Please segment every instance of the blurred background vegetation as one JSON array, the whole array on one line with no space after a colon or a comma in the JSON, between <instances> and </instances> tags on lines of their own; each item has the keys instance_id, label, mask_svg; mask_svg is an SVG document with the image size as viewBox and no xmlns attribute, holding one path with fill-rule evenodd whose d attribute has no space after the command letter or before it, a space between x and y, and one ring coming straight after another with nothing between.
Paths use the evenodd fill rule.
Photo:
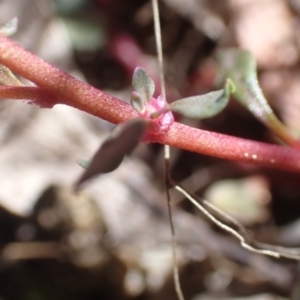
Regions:
<instances>
[{"instance_id":1,"label":"blurred background vegetation","mask_svg":"<svg viewBox=\"0 0 300 300\"><path fill-rule=\"evenodd\" d=\"M90 158L111 129L112 125L69 107L57 106L51 110L41 109L20 102L0 101L0 299L46 300L50 299L65 300L122 299L145 300L176 299L172 277L172 262L169 227L163 190L163 154L161 145L139 145L132 155L114 172L98 178L79 195L72 194L72 185L82 172L75 160ZM300 0L161 0L160 4L168 96L172 100L191 95L204 93L216 89L214 82L216 71L214 52L221 47L241 47L251 50L258 63L260 83L271 105L292 133L300 138L300 70L299 66L300 24ZM37 55L77 77L125 101L130 100L132 72L136 66L141 66L158 79L151 4L149 0L0 0L0 24L17 15L20 28L13 39ZM257 300L300 299L298 262L283 259L277 260L253 254L241 248L236 241L213 226L177 193L171 189L178 242L180 276L186 300L252 299ZM244 164L225 161L172 148L172 176L184 185L187 190L207 199L237 219L251 230L254 238L260 241L292 247L300 247L300 175ZM203 121L193 121L181 118L180 122L204 129L269 143L276 143L274 136L237 102L232 102L219 116Z\"/></svg>"}]
</instances>

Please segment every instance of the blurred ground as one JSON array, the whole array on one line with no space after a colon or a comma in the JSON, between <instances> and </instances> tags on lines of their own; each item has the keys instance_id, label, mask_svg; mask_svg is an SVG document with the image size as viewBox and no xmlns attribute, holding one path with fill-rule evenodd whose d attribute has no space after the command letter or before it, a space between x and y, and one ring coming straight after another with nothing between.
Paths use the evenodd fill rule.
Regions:
<instances>
[{"instance_id":1,"label":"blurred ground","mask_svg":"<svg viewBox=\"0 0 300 300\"><path fill-rule=\"evenodd\" d=\"M50 110L42 110L20 102L2 101L0 105L0 225L0 299L70 299L74 300L111 299L159 300L176 299L172 277L172 262L169 226L163 189L163 173L162 148L158 145L140 145L119 169L94 181L82 194L76 196L71 192L72 185L82 172L75 160L90 158L112 127L110 124L68 107L58 106ZM215 68L213 54L220 47L242 47L251 50L258 63L260 81L265 93L278 115L296 137L300 136L300 103L299 99L300 75L299 62L300 0L272 0L162 0L161 4L162 32L165 56L168 98L172 100L184 96L204 93L214 89ZM146 0L0 0L0 23L15 16L19 18L19 31L13 38L26 48L48 61L125 101L129 101L131 74L137 65L142 66L157 79L151 3ZM236 241L213 226L177 193L172 190L178 246L179 264L183 291L187 300L247 299L256 300L300 299L298 262L272 259L253 254L241 248ZM233 216L250 229L257 240L292 247L300 247L300 175L220 160L172 149L172 176L183 184L186 189L208 199ZM261 141L277 143L272 135L234 100L219 116L200 122L181 119L182 122L209 130Z\"/></svg>"}]
</instances>

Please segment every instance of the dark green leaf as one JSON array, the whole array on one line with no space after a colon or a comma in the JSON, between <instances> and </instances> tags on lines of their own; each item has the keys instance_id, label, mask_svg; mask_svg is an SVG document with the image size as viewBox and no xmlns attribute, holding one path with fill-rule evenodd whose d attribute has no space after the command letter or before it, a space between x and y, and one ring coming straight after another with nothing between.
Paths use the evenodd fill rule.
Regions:
<instances>
[{"instance_id":1,"label":"dark green leaf","mask_svg":"<svg viewBox=\"0 0 300 300\"><path fill-rule=\"evenodd\" d=\"M155 86L154 82L149 76L143 68L137 67L134 72L132 80L132 84L134 91L138 93L137 94L139 98L138 100L139 104L137 105L138 109L140 106L144 107L151 98L153 95L155 90Z\"/></svg>"},{"instance_id":2,"label":"dark green leaf","mask_svg":"<svg viewBox=\"0 0 300 300\"><path fill-rule=\"evenodd\" d=\"M258 83L256 63L251 53L247 50L235 49L225 49L227 50L222 50L217 53L217 58L219 66L219 82L223 82L226 78L230 78L233 82L237 90L232 95L251 111L253 115L277 134L282 140L291 145L296 145L297 141L290 135L282 123L278 119L269 105Z\"/></svg>"},{"instance_id":3,"label":"dark green leaf","mask_svg":"<svg viewBox=\"0 0 300 300\"><path fill-rule=\"evenodd\" d=\"M165 110L170 110L181 114L187 117L197 119L201 119L208 118L214 116L223 110L226 106L229 100L230 93L232 88L232 83L229 81L227 81L224 89L219 90L215 91L202 95L194 96L182 99L175 101L167 106Z\"/></svg>"},{"instance_id":4,"label":"dark green leaf","mask_svg":"<svg viewBox=\"0 0 300 300\"><path fill-rule=\"evenodd\" d=\"M109 136L100 147L94 156L91 160L86 170L79 179L75 185L75 190L78 190L81 186L84 183L90 179L100 174L107 173L112 171L116 169L121 163L125 155L129 154L132 151L139 141L146 127L146 122L142 119L133 119L129 121L116 126Z\"/></svg>"}]
</instances>

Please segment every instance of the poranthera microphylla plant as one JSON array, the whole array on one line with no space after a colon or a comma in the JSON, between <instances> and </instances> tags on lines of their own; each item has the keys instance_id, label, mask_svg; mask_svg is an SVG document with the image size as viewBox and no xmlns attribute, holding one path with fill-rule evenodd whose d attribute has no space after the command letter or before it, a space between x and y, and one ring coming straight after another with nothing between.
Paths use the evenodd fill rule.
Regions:
<instances>
[{"instance_id":1,"label":"poranthera microphylla plant","mask_svg":"<svg viewBox=\"0 0 300 300\"><path fill-rule=\"evenodd\" d=\"M64 104L77 108L114 124L118 124L139 116L138 112L129 104L116 98L77 79L49 64L23 48L4 35L0 35L0 63L13 72L33 82L37 86L17 86L12 83L4 82L4 86L0 87L0 99L11 99L22 100L27 99L38 106L50 108L57 104ZM300 172L300 152L294 148L298 147L298 142L291 148L252 141L190 127L174 121L166 132L146 130L149 143L161 143L182 149L225 159L255 163L264 166L296 172Z\"/></svg>"},{"instance_id":2,"label":"poranthera microphylla plant","mask_svg":"<svg viewBox=\"0 0 300 300\"><path fill-rule=\"evenodd\" d=\"M17 86L12 83L9 84L4 82L4 86L0 86L0 95L1 99L12 99L21 100L26 99L30 100L38 106L43 107L52 107L57 104L65 104L79 109L115 124L118 124L139 116L137 111L129 104L116 98L77 79L49 64L23 48L3 35L0 35L0 63L8 68L13 72L33 82L37 86ZM264 166L296 172L300 172L300 153L296 149L266 144L211 132L183 125L175 121L166 132L152 132L151 139L147 142L165 144L186 150L200 153L226 159L255 163ZM251 155L256 154L255 160Z\"/></svg>"},{"instance_id":3,"label":"poranthera microphylla plant","mask_svg":"<svg viewBox=\"0 0 300 300\"><path fill-rule=\"evenodd\" d=\"M120 124L100 147L98 151L90 162L80 161L87 169L76 183L77 191L81 188L83 183L98 174L112 171L121 163L124 156L130 153L139 140L149 143L158 143L221 158L254 163L264 166L296 172L300 172L300 158L299 143L285 129L275 116L264 97L257 83L255 63L249 52L241 50L231 49L218 54L220 69L219 79L224 88L205 95L196 96L178 100L172 103L167 103L164 96L153 98L154 84L152 80L142 68L137 67L133 75L133 91L130 104L115 98L75 78L42 60L6 37L12 34L16 25L16 20L13 20L0 29L0 84L0 99L8 99L25 100L43 108L50 108L57 104L65 104L79 109L115 124ZM174 121L172 110L190 117L199 119L212 116L222 110L227 104L230 92L258 118L276 134L280 139L291 147L287 147L256 142L190 127ZM211 220L238 238L243 246L250 250L278 257L283 256L294 258L299 258L298 253L293 251L263 250L266 246L255 242L248 236L238 223L226 216L229 224L234 225L236 231L218 221L216 217L209 215ZM23 86L12 73L18 74L33 82L35 86ZM194 201L191 195L174 182L172 182L176 189ZM204 210L210 205L204 201L200 207ZM215 210L216 215L223 214ZM196 201L195 205L201 205Z\"/></svg>"}]
</instances>

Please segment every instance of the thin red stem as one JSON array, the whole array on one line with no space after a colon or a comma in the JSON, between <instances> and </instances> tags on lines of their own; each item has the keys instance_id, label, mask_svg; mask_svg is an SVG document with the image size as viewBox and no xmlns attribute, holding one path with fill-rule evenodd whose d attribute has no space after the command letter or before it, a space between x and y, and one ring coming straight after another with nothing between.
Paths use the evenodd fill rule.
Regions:
<instances>
[{"instance_id":1,"label":"thin red stem","mask_svg":"<svg viewBox=\"0 0 300 300\"><path fill-rule=\"evenodd\" d=\"M116 124L138 116L134 109L128 104L109 95L87 84L76 79L25 50L14 42L0 35L0 63L6 66L16 73L30 80L48 93L53 95L63 103L82 110ZM156 134L152 132L150 142L156 142L195 152L226 159L253 162L262 165L296 172L300 172L300 152L294 149L251 141L189 127L175 122L171 126L168 131Z\"/></svg>"},{"instance_id":2,"label":"thin red stem","mask_svg":"<svg viewBox=\"0 0 300 300\"><path fill-rule=\"evenodd\" d=\"M292 148L252 141L213 132L206 131L194 128L178 123L174 123L166 134L160 137L157 141L163 144L167 144L171 146L203 154L231 160L236 160L253 163L269 167L299 172L300 170L300 151L296 149Z\"/></svg>"},{"instance_id":3,"label":"thin red stem","mask_svg":"<svg viewBox=\"0 0 300 300\"><path fill-rule=\"evenodd\" d=\"M0 63L4 65L16 73L33 82L48 93L53 94L65 104L82 110L116 124L138 115L130 105L95 88L71 76L65 72L44 61L38 57L27 51L11 40L5 37L0 35Z\"/></svg>"},{"instance_id":4,"label":"thin red stem","mask_svg":"<svg viewBox=\"0 0 300 300\"><path fill-rule=\"evenodd\" d=\"M54 105L59 103L59 101L56 97L51 95L40 88L39 87L17 86L0 86L0 99L4 99L25 100L31 100L35 102L39 105L43 107L51 107Z\"/></svg>"}]
</instances>

